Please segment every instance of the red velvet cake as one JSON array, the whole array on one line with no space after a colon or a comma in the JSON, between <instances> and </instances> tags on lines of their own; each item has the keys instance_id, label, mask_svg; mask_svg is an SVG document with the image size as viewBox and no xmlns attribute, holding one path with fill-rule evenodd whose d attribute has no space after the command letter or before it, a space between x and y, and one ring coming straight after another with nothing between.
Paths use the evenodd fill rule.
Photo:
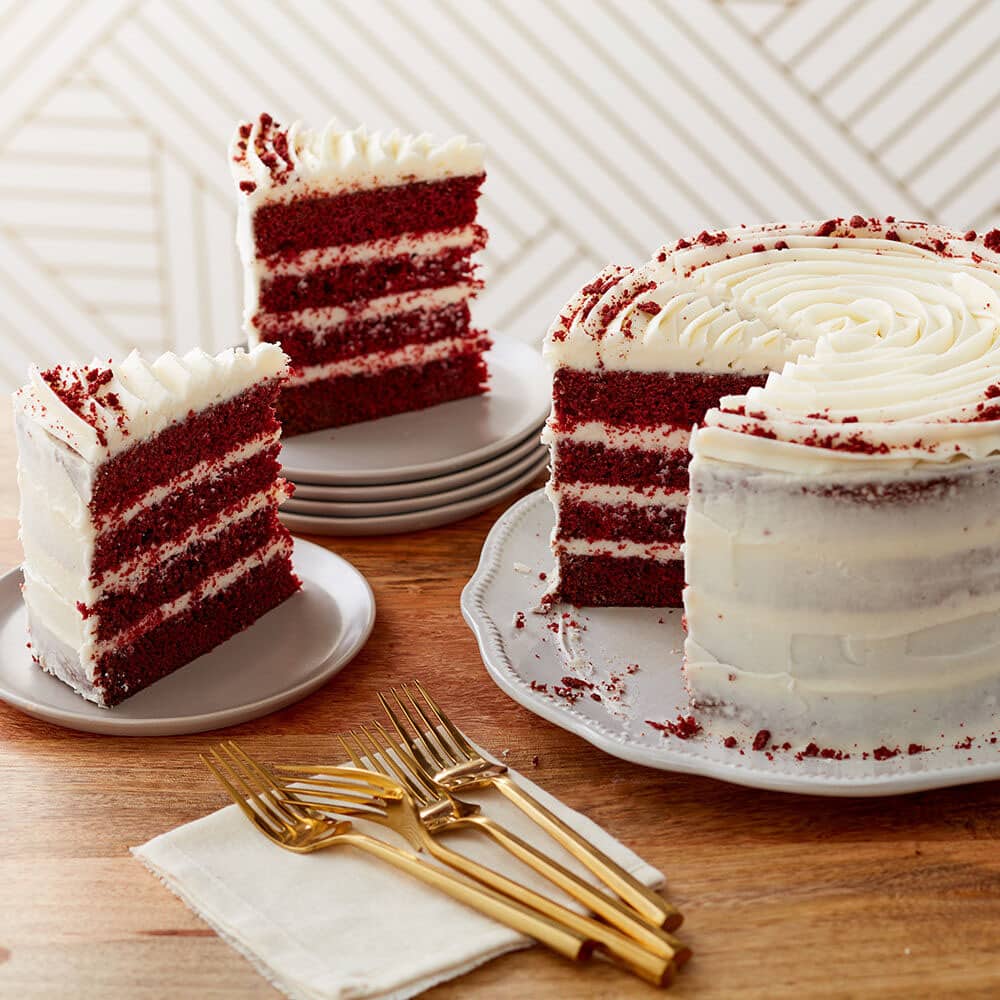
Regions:
<instances>
[{"instance_id":1,"label":"red velvet cake","mask_svg":"<svg viewBox=\"0 0 1000 1000\"><path fill-rule=\"evenodd\" d=\"M593 606L680 606L684 580L683 542L688 489L688 445L691 429L724 396L739 393L764 382L761 375L679 369L668 362L661 370L614 366L594 357L595 345L613 345L617 334L629 342L629 331L608 330L623 311L649 320L661 313L661 306L649 296L653 286L620 288L633 274L632 268L610 267L577 294L549 330L545 353L554 362L552 411L543 436L552 454L548 492L558 514L552 542L558 565L551 596L568 603Z\"/></svg>"},{"instance_id":2,"label":"red velvet cake","mask_svg":"<svg viewBox=\"0 0 1000 1000\"><path fill-rule=\"evenodd\" d=\"M150 365L134 353L120 363L30 371L30 382L15 394L22 539L25 553L23 593L28 612L32 656L41 667L101 706L114 705L246 628L300 587L291 566L291 538L277 519L277 505L292 492L279 473L280 428L274 406L288 362L278 347L264 344L249 352L230 350L214 358L196 350L182 357L166 354Z\"/></svg>"},{"instance_id":3,"label":"red velvet cake","mask_svg":"<svg viewBox=\"0 0 1000 1000\"><path fill-rule=\"evenodd\" d=\"M319 132L282 127L267 114L239 125L229 153L239 200L237 241L245 271L245 328L251 343L279 343L291 360L291 372L279 399L278 412L287 435L415 410L486 391L488 374L482 355L490 344L486 334L471 327L469 303L482 284L474 277L473 255L485 246L487 232L476 223L478 194L484 179L482 147L458 137L438 146L428 137L337 130L332 124Z\"/></svg>"}]
</instances>

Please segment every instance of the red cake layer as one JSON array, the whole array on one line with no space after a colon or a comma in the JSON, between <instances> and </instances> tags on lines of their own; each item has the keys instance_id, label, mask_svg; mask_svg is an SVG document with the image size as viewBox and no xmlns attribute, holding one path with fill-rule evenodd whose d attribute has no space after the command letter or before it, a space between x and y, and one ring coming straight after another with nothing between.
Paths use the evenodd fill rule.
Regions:
<instances>
[{"instance_id":1,"label":"red cake layer","mask_svg":"<svg viewBox=\"0 0 1000 1000\"><path fill-rule=\"evenodd\" d=\"M483 393L487 389L488 371L481 353L489 344L488 338L483 337L471 342L469 351L420 366L401 366L376 375L356 374L285 387L279 400L279 412L285 436L374 419Z\"/></svg>"},{"instance_id":2,"label":"red cake layer","mask_svg":"<svg viewBox=\"0 0 1000 1000\"><path fill-rule=\"evenodd\" d=\"M564 440L556 443L552 482L581 482L611 485L652 486L678 489L687 488L689 454L685 451L649 451L638 448L617 449L593 442L579 442Z\"/></svg>"},{"instance_id":3,"label":"red cake layer","mask_svg":"<svg viewBox=\"0 0 1000 1000\"><path fill-rule=\"evenodd\" d=\"M443 339L464 337L469 333L470 311L465 301L437 309L413 310L361 320L348 320L332 327L319 338L311 331L293 327L283 330L262 332L263 339L279 344L291 360L292 367L306 367L333 362L371 353L393 351L413 343L428 343Z\"/></svg>"},{"instance_id":4,"label":"red cake layer","mask_svg":"<svg viewBox=\"0 0 1000 1000\"><path fill-rule=\"evenodd\" d=\"M767 375L747 376L743 375L671 372L585 371L563 367L555 372L553 380L553 401L556 430L569 430L578 423L596 420L620 426L625 425L651 426L661 424L671 424L687 429L702 420L707 410L717 405L721 397L745 393L750 387L763 385Z\"/></svg>"},{"instance_id":5,"label":"red cake layer","mask_svg":"<svg viewBox=\"0 0 1000 1000\"><path fill-rule=\"evenodd\" d=\"M275 538L287 535L273 507L268 507L227 527L214 537L196 541L175 557L155 565L138 586L122 592L107 594L84 614L97 617L97 639L108 639L133 624L158 607L177 598L198 586L202 581L262 548Z\"/></svg>"},{"instance_id":6,"label":"red cake layer","mask_svg":"<svg viewBox=\"0 0 1000 1000\"><path fill-rule=\"evenodd\" d=\"M224 470L210 480L197 482L175 492L157 505L144 509L128 522L114 524L108 531L98 537L93 558L91 578L97 580L102 573L114 568L143 550L178 538L193 527L203 530L212 524L223 511L230 514L250 501L251 495L272 487L281 471L277 457L281 446L276 444L242 462Z\"/></svg>"},{"instance_id":7,"label":"red cake layer","mask_svg":"<svg viewBox=\"0 0 1000 1000\"><path fill-rule=\"evenodd\" d=\"M559 502L557 539L581 538L589 541L604 540L646 542L679 542L683 540L685 507L639 506L632 503L608 505L563 499Z\"/></svg>"},{"instance_id":8,"label":"red cake layer","mask_svg":"<svg viewBox=\"0 0 1000 1000\"><path fill-rule=\"evenodd\" d=\"M260 257L285 252L298 252L312 248L356 243L409 233L420 234L467 225L475 221L478 196L485 174L382 187L325 197L298 197L289 202L262 205L254 213L253 226L256 251Z\"/></svg>"},{"instance_id":9,"label":"red cake layer","mask_svg":"<svg viewBox=\"0 0 1000 1000\"><path fill-rule=\"evenodd\" d=\"M642 558L561 554L559 558L559 587L556 600L581 606L675 607L682 604L681 596L684 586L684 564L682 558L665 562Z\"/></svg>"},{"instance_id":10,"label":"red cake layer","mask_svg":"<svg viewBox=\"0 0 1000 1000\"><path fill-rule=\"evenodd\" d=\"M120 453L101 465L97 473L90 509L96 516L129 506L155 486L165 484L201 461L221 456L245 441L265 433L273 433L279 429L273 408L280 382L272 380L253 387L229 400L207 408Z\"/></svg>"},{"instance_id":11,"label":"red cake layer","mask_svg":"<svg viewBox=\"0 0 1000 1000\"><path fill-rule=\"evenodd\" d=\"M95 682L104 692L108 705L114 705L208 651L249 626L264 614L291 596L301 585L293 571L289 557L276 557L265 565L254 568L225 590L196 604L183 613L165 620L130 644L110 651L102 656L97 665Z\"/></svg>"},{"instance_id":12,"label":"red cake layer","mask_svg":"<svg viewBox=\"0 0 1000 1000\"><path fill-rule=\"evenodd\" d=\"M448 248L433 255L402 255L350 263L301 275L282 275L263 280L260 289L260 312L288 312L301 309L337 306L404 292L443 287L471 279L476 266L471 260L472 247Z\"/></svg>"}]
</instances>

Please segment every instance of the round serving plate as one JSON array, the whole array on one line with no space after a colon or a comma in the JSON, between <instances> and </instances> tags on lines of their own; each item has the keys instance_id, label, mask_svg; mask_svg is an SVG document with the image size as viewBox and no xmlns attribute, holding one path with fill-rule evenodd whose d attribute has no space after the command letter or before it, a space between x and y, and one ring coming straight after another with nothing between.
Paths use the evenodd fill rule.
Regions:
<instances>
[{"instance_id":1,"label":"round serving plate","mask_svg":"<svg viewBox=\"0 0 1000 1000\"><path fill-rule=\"evenodd\" d=\"M554 521L551 505L540 489L519 501L498 520L485 541L479 566L462 594L462 612L477 638L487 671L502 690L537 715L576 734L614 756L658 769L698 774L738 784L786 792L833 796L872 796L904 793L1000 778L1000 745L974 741L970 749L945 748L883 760L796 758L793 753L775 752L771 758L748 747L728 749L710 727L688 740L664 734L662 725L690 712L681 672L683 639L680 610L639 608L575 608L557 604L544 614L539 608L554 564L547 545Z\"/></svg>"},{"instance_id":2,"label":"round serving plate","mask_svg":"<svg viewBox=\"0 0 1000 1000\"><path fill-rule=\"evenodd\" d=\"M395 500L368 502L331 502L311 500L300 500L297 496L282 504L281 511L319 516L350 517L368 517L401 514L442 506L472 498L499 489L528 472L545 466L547 456L539 446L524 458L510 466L480 481L439 493Z\"/></svg>"},{"instance_id":3,"label":"round serving plate","mask_svg":"<svg viewBox=\"0 0 1000 1000\"><path fill-rule=\"evenodd\" d=\"M294 436L284 440L280 458L286 477L295 482L329 485L389 484L421 480L468 468L500 454L539 432L550 406L550 380L538 349L513 338L495 335L493 346L485 355L490 373L490 391L481 395L376 420Z\"/></svg>"},{"instance_id":4,"label":"round serving plate","mask_svg":"<svg viewBox=\"0 0 1000 1000\"><path fill-rule=\"evenodd\" d=\"M464 519L490 507L531 484L545 469L547 458L543 455L537 463L519 476L500 487L464 500L437 507L401 514L376 517L339 517L315 516L279 511L279 519L292 531L308 534L346 536L384 535L418 531L440 526Z\"/></svg>"},{"instance_id":5,"label":"round serving plate","mask_svg":"<svg viewBox=\"0 0 1000 1000\"><path fill-rule=\"evenodd\" d=\"M160 736L195 733L249 721L284 707L308 695L344 668L365 644L374 624L376 604L366 579L346 560L312 543L296 539L292 563L304 586L300 591L244 631L113 708L102 708L78 696L70 687L38 668L27 649L27 617L20 593L21 571L17 569L0 577L0 699L31 716L75 730L118 736Z\"/></svg>"},{"instance_id":6,"label":"round serving plate","mask_svg":"<svg viewBox=\"0 0 1000 1000\"><path fill-rule=\"evenodd\" d=\"M539 440L541 426L529 434L527 438L509 450L489 460L449 474L401 483L392 483L380 485L330 486L295 482L295 500L312 500L332 502L373 502L401 500L436 494L471 484L478 484L483 480L502 471L531 455L540 455L544 452ZM282 470L286 478L288 470Z\"/></svg>"}]
</instances>

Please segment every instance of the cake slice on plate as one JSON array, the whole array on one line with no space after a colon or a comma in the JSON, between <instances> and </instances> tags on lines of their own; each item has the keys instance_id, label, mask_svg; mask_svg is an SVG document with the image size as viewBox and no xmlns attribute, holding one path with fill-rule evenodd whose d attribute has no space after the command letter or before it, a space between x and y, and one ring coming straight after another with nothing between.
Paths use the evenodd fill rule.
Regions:
<instances>
[{"instance_id":1,"label":"cake slice on plate","mask_svg":"<svg viewBox=\"0 0 1000 1000\"><path fill-rule=\"evenodd\" d=\"M181 357L168 353L150 365L135 352L120 363L30 370L30 382L15 393L21 533L25 555L23 593L27 608L33 659L43 668L98 705L112 706L223 642L293 594L300 586L291 566L291 538L277 519L277 505L292 492L279 473L280 428L274 406L288 363L279 347L263 344L251 351L230 350L213 357L197 349Z\"/></svg>"},{"instance_id":2,"label":"cake slice on plate","mask_svg":"<svg viewBox=\"0 0 1000 1000\"><path fill-rule=\"evenodd\" d=\"M277 342L291 358L292 370L279 400L279 415L287 435L363 421L485 392L487 335L471 327L469 301L482 285L474 276L473 254L485 246L487 233L476 221L478 195L485 176L482 147L459 136L437 145L427 136L342 131L332 124L318 131L282 127L266 114L239 125L229 152L239 203L237 242L245 273L245 327L250 343Z\"/></svg>"}]
</instances>

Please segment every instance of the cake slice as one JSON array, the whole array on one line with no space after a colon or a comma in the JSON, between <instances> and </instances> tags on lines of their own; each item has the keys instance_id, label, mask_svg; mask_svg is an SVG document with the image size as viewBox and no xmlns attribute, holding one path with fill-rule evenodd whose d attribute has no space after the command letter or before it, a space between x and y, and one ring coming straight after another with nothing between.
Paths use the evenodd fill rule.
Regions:
<instances>
[{"instance_id":1,"label":"cake slice","mask_svg":"<svg viewBox=\"0 0 1000 1000\"><path fill-rule=\"evenodd\" d=\"M97 705L113 706L247 627L300 588L291 564L292 540L277 518L277 506L292 490L279 475L279 428L274 403L287 369L287 359L275 345L262 345L249 352L231 349L213 357L197 350L180 357L167 353L150 365L135 352L120 363L30 370L30 382L15 393L21 535L25 555L23 594L27 608L33 660Z\"/></svg>"},{"instance_id":2,"label":"cake slice","mask_svg":"<svg viewBox=\"0 0 1000 1000\"><path fill-rule=\"evenodd\" d=\"M487 233L476 221L478 196L484 177L482 147L458 137L437 145L427 136L340 131L332 124L319 131L284 128L266 114L238 125L229 157L239 199L237 243L244 268L245 328L250 343L279 343L291 360L291 373L278 402L285 435L359 422L486 392L488 374L483 357L489 338L471 326L469 302L482 285L474 276L473 254L485 246Z\"/></svg>"}]
</instances>

